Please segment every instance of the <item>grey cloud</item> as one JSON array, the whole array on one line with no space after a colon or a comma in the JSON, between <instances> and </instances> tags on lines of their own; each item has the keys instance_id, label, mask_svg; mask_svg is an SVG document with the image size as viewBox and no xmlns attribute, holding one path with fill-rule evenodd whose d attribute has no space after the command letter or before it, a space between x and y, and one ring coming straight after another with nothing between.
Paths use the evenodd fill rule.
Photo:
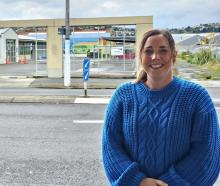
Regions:
<instances>
[{"instance_id":1,"label":"grey cloud","mask_svg":"<svg viewBox=\"0 0 220 186\"><path fill-rule=\"evenodd\" d=\"M216 22L220 20L220 16L219 12L220 6L217 0L211 0L207 1L201 0L178 0L180 1L172 0L169 1L157 0L104 0L106 1L101 0L70 0L70 17L90 17L133 16L145 16L154 15L154 23L155 27L165 28L170 27L178 27L196 24L205 23ZM65 0L51 0L47 1L43 0L19 0L15 1L9 0L1 0L0 3L1 10L0 15L1 19L26 19L49 18L63 18L65 15Z\"/></svg>"}]
</instances>

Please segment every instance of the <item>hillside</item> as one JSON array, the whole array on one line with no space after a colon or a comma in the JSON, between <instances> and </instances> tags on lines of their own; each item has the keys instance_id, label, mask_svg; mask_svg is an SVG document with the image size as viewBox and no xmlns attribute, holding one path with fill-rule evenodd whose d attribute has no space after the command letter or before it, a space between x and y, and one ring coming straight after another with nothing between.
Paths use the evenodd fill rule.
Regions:
<instances>
[{"instance_id":1,"label":"hillside","mask_svg":"<svg viewBox=\"0 0 220 186\"><path fill-rule=\"evenodd\" d=\"M186 33L205 33L216 32L220 32L220 23L210 23L206 24L202 24L194 26L188 26L184 28L176 28L168 29L171 33L175 34Z\"/></svg>"}]
</instances>

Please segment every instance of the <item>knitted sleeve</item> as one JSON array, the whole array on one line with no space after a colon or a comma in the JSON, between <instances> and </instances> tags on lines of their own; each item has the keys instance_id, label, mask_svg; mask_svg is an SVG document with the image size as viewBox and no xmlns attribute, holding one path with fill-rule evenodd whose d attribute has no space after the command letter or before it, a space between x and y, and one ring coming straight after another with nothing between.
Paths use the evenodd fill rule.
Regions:
<instances>
[{"instance_id":1,"label":"knitted sleeve","mask_svg":"<svg viewBox=\"0 0 220 186\"><path fill-rule=\"evenodd\" d=\"M122 101L120 97L120 90L116 90L116 91L112 97L107 109L105 117L104 125L103 129L102 150L103 162L107 177L112 186L139 186L141 181L146 176L141 172L140 172L138 164L130 159L129 156L124 147L122 128L123 118L123 110Z\"/></svg>"},{"instance_id":2,"label":"knitted sleeve","mask_svg":"<svg viewBox=\"0 0 220 186\"><path fill-rule=\"evenodd\" d=\"M213 104L210 97L206 91L202 91L204 92L198 97L198 102L196 111L192 125L193 125L191 133L191 149L184 159L183 159L172 166L170 168L167 172L160 176L160 179L166 182L171 186L178 185L186 186L189 185L210 186L214 184L218 177L220 169L220 133L218 120L216 112Z\"/></svg>"}]
</instances>

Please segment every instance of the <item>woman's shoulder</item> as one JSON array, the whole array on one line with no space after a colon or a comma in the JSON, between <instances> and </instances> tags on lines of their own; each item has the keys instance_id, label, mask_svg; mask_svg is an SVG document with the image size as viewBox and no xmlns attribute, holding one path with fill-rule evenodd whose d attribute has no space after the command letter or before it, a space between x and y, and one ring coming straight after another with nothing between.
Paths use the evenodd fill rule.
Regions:
<instances>
[{"instance_id":1,"label":"woman's shoulder","mask_svg":"<svg viewBox=\"0 0 220 186\"><path fill-rule=\"evenodd\" d=\"M125 82L119 85L118 86L115 91L115 94L119 96L124 98L128 98L132 96L134 92L133 89L133 88L135 85L135 83L130 81L129 82Z\"/></svg>"},{"instance_id":2,"label":"woman's shoulder","mask_svg":"<svg viewBox=\"0 0 220 186\"><path fill-rule=\"evenodd\" d=\"M116 90L123 90L124 91L132 89L132 86L135 84L131 81L126 81L128 82L125 82L117 86Z\"/></svg>"},{"instance_id":3,"label":"woman's shoulder","mask_svg":"<svg viewBox=\"0 0 220 186\"><path fill-rule=\"evenodd\" d=\"M181 83L182 87L181 85L183 91L190 92L191 94L194 93L196 94L207 93L207 92L206 88L199 84L198 83L183 79L179 78L178 77L178 81Z\"/></svg>"},{"instance_id":4,"label":"woman's shoulder","mask_svg":"<svg viewBox=\"0 0 220 186\"><path fill-rule=\"evenodd\" d=\"M211 97L208 92L206 88L199 84L198 83L187 80L185 80L181 79L182 83L182 87L181 90L183 94L180 95L185 95L185 99L186 98L192 103L196 103L200 105L204 105L205 104L207 105L212 104Z\"/></svg>"}]
</instances>

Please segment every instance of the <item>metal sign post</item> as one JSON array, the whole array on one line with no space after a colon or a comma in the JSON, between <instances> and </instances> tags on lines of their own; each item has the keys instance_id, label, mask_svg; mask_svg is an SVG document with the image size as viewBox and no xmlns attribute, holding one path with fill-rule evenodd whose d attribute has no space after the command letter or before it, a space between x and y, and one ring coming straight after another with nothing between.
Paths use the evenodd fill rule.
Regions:
<instances>
[{"instance_id":1,"label":"metal sign post","mask_svg":"<svg viewBox=\"0 0 220 186\"><path fill-rule=\"evenodd\" d=\"M84 58L83 63L83 73L84 87L84 96L87 97L87 82L89 78L89 74L90 60L89 58Z\"/></svg>"}]
</instances>

